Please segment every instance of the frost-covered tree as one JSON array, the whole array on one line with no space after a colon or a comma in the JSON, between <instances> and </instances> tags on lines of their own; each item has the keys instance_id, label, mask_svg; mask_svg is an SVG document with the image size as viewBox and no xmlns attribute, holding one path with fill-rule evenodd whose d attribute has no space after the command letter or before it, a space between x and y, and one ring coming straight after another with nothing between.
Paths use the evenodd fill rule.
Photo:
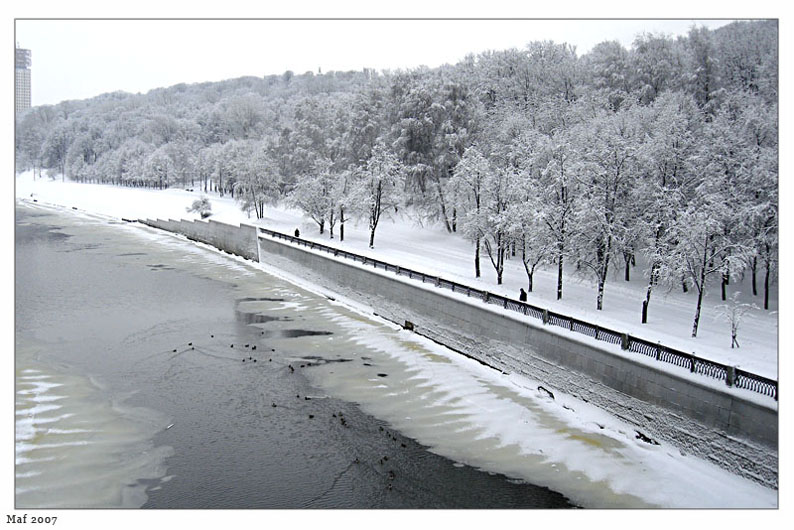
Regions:
<instances>
[{"instance_id":1,"label":"frost-covered tree","mask_svg":"<svg viewBox=\"0 0 794 530\"><path fill-rule=\"evenodd\" d=\"M685 47L685 61L687 61L687 74L685 78L685 84L698 106L708 113L714 111L716 100L721 92L720 66L711 32L704 27L692 27L684 43Z\"/></svg>"},{"instance_id":2,"label":"frost-covered tree","mask_svg":"<svg viewBox=\"0 0 794 530\"><path fill-rule=\"evenodd\" d=\"M527 292L533 292L534 284L534 275L539 266L548 261L554 249L554 242L550 240L544 226L541 212L540 195L536 188L536 183L528 179L519 179L523 189L517 200L509 205L505 215L508 225L509 239L517 245L521 253L521 260L527 276Z\"/></svg>"},{"instance_id":3,"label":"frost-covered tree","mask_svg":"<svg viewBox=\"0 0 794 530\"><path fill-rule=\"evenodd\" d=\"M636 153L642 138L639 119L641 115L631 108L609 115L601 115L580 125L575 136L577 152L576 178L579 184L581 200L576 211L576 221L579 228L574 239L574 247L577 263L595 276L597 287L596 310L602 310L604 291L611 259L616 252L626 247L627 234L625 228L630 226L631 205L628 199L637 178Z\"/></svg>"},{"instance_id":4,"label":"frost-covered tree","mask_svg":"<svg viewBox=\"0 0 794 530\"><path fill-rule=\"evenodd\" d=\"M241 161L242 165L239 169L235 183L235 196L237 201L241 203L241 207L245 210L253 209L257 219L263 219L265 206L276 204L280 196L279 192L280 186L280 176L276 165L270 156L263 142L249 142L249 154Z\"/></svg>"},{"instance_id":5,"label":"frost-covered tree","mask_svg":"<svg viewBox=\"0 0 794 530\"><path fill-rule=\"evenodd\" d=\"M725 197L725 189L718 174L711 174L698 185L694 191L695 195L689 202L685 210L680 213L672 230L676 245L661 268L659 274L669 281L675 281L682 276L688 279L696 290L697 299L692 331L692 337L696 337L700 320L703 299L708 287L708 281L715 276L722 277L727 267L735 275L737 270L736 264L741 261L740 245L730 237L729 227L735 223L737 202L731 197Z\"/></svg>"},{"instance_id":6,"label":"frost-covered tree","mask_svg":"<svg viewBox=\"0 0 794 530\"><path fill-rule=\"evenodd\" d=\"M609 107L615 111L619 110L626 99L630 97L632 90L632 74L629 62L629 52L617 41L606 41L596 45L583 59L585 69L591 74L588 80L593 86L609 103Z\"/></svg>"},{"instance_id":7,"label":"frost-covered tree","mask_svg":"<svg viewBox=\"0 0 794 530\"><path fill-rule=\"evenodd\" d=\"M563 277L566 258L570 253L570 243L575 230L574 220L576 204L578 200L578 182L573 176L573 154L569 131L559 129L543 141L543 165L540 169L540 191L542 195L541 217L545 230L553 244L553 259L557 267L556 297L559 301L563 296Z\"/></svg>"},{"instance_id":8,"label":"frost-covered tree","mask_svg":"<svg viewBox=\"0 0 794 530\"><path fill-rule=\"evenodd\" d=\"M63 180L65 180L66 172L65 166L69 149L73 140L73 130L71 124L66 121L61 121L51 128L50 132L46 137L43 144L42 151L46 166L57 173L61 175Z\"/></svg>"},{"instance_id":9,"label":"frost-covered tree","mask_svg":"<svg viewBox=\"0 0 794 530\"><path fill-rule=\"evenodd\" d=\"M506 254L511 241L510 227L507 212L510 205L511 193L511 181L519 177L515 168L507 168L495 167L486 172L481 191L481 201L479 209L470 210L465 217L463 233L466 238L472 241L480 241L495 271L498 285L502 285Z\"/></svg>"},{"instance_id":10,"label":"frost-covered tree","mask_svg":"<svg viewBox=\"0 0 794 530\"><path fill-rule=\"evenodd\" d=\"M483 185L489 177L489 173L493 170L487 160L475 145L465 151L461 159L456 165L450 184L450 188L456 207L463 213L474 212L475 217L479 215L482 204ZM481 242L478 230L473 232L474 252L474 263L475 277L479 278L481 274L480 258Z\"/></svg>"},{"instance_id":11,"label":"frost-covered tree","mask_svg":"<svg viewBox=\"0 0 794 530\"><path fill-rule=\"evenodd\" d=\"M637 206L637 213L631 221L639 232L640 250L647 258L649 267L646 271L648 282L645 299L642 304L641 322L646 324L653 289L659 284L661 266L676 244L672 230L678 214L684 207L694 181L693 161L699 113L690 97L680 93L661 95L651 106L648 121L649 130L644 143L640 147L638 154L639 169L643 178L637 179L637 184L631 191L630 201Z\"/></svg>"},{"instance_id":12,"label":"frost-covered tree","mask_svg":"<svg viewBox=\"0 0 794 530\"><path fill-rule=\"evenodd\" d=\"M332 199L331 191L334 185L333 176L330 170L330 162L326 159L322 159L315 162L313 171L306 175L301 176L288 196L288 202L293 206L301 210L307 216L313 220L318 226L320 234L324 234L326 223L330 220L335 223L335 205Z\"/></svg>"},{"instance_id":13,"label":"frost-covered tree","mask_svg":"<svg viewBox=\"0 0 794 530\"><path fill-rule=\"evenodd\" d=\"M729 303L721 305L717 307L718 313L722 318L730 324L731 342L731 349L740 347L737 339L738 335L738 330L744 316L748 313L757 308L755 304L739 302L739 297L741 293L737 291L732 296Z\"/></svg>"},{"instance_id":14,"label":"frost-covered tree","mask_svg":"<svg viewBox=\"0 0 794 530\"><path fill-rule=\"evenodd\" d=\"M645 104L651 103L665 90L676 87L680 84L678 78L681 72L681 51L676 42L664 35L660 34L643 33L635 38L631 49L630 62L634 75L634 85L639 95L640 101Z\"/></svg>"},{"instance_id":15,"label":"frost-covered tree","mask_svg":"<svg viewBox=\"0 0 794 530\"><path fill-rule=\"evenodd\" d=\"M357 215L367 218L370 233L369 242L369 247L374 248L376 230L381 219L384 214L396 213L403 200L403 192L405 176L403 167L395 154L390 151L382 140L378 140L373 148L371 156L363 169L356 171L355 181L351 184L351 201L355 206Z\"/></svg>"},{"instance_id":16,"label":"frost-covered tree","mask_svg":"<svg viewBox=\"0 0 794 530\"><path fill-rule=\"evenodd\" d=\"M156 186L159 189L164 189L169 187L174 182L175 176L175 171L172 158L169 156L167 143L149 154L143 164L144 177L152 186Z\"/></svg>"}]
</instances>

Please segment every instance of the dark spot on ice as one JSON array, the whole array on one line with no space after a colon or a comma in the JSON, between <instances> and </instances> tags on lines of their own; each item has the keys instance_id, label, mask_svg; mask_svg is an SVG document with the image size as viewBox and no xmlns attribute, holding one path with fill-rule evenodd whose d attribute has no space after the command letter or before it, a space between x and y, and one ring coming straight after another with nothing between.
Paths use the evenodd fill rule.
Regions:
<instances>
[{"instance_id":1,"label":"dark spot on ice","mask_svg":"<svg viewBox=\"0 0 794 530\"><path fill-rule=\"evenodd\" d=\"M150 267L150 270L173 270L173 267L167 267L166 265L162 264L147 264L148 267Z\"/></svg>"},{"instance_id":2,"label":"dark spot on ice","mask_svg":"<svg viewBox=\"0 0 794 530\"><path fill-rule=\"evenodd\" d=\"M237 320L246 324L261 324L276 321L291 321L292 319L285 317L276 317L265 315L258 313L238 311L237 310L236 315Z\"/></svg>"},{"instance_id":3,"label":"dark spot on ice","mask_svg":"<svg viewBox=\"0 0 794 530\"><path fill-rule=\"evenodd\" d=\"M639 431L635 430L637 434L635 438L652 445L659 445L659 443L655 440L651 438Z\"/></svg>"},{"instance_id":4,"label":"dark spot on ice","mask_svg":"<svg viewBox=\"0 0 794 530\"><path fill-rule=\"evenodd\" d=\"M378 373L377 376L380 377L387 377L388 374L382 373Z\"/></svg>"},{"instance_id":5,"label":"dark spot on ice","mask_svg":"<svg viewBox=\"0 0 794 530\"><path fill-rule=\"evenodd\" d=\"M331 335L334 333L327 331L320 331L296 329L286 329L284 330L267 330L262 332L262 335L269 338L294 338L306 336L316 336Z\"/></svg>"},{"instance_id":6,"label":"dark spot on ice","mask_svg":"<svg viewBox=\"0 0 794 530\"><path fill-rule=\"evenodd\" d=\"M545 393L552 399L554 399L554 394L549 390L542 386L538 386L537 389Z\"/></svg>"},{"instance_id":7,"label":"dark spot on ice","mask_svg":"<svg viewBox=\"0 0 794 530\"><path fill-rule=\"evenodd\" d=\"M265 301L282 302L285 300L280 298L257 297L244 297L236 300L237 303L246 302Z\"/></svg>"}]
</instances>

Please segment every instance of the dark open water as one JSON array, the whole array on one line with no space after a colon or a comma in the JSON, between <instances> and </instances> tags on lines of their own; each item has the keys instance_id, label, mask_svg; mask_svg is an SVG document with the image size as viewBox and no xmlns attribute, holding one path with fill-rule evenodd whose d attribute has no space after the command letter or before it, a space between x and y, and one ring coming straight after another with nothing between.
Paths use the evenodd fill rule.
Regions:
<instances>
[{"instance_id":1,"label":"dark open water","mask_svg":"<svg viewBox=\"0 0 794 530\"><path fill-rule=\"evenodd\" d=\"M18 205L16 212L16 507L273 508L542 508L571 506L565 497L553 491L445 458L412 440L384 420L377 419L356 403L389 403L392 411L412 398L394 390L412 380L413 373L355 335L355 327L339 325L356 317L325 300L236 260L147 228L92 219L78 214ZM427 413L410 424L431 428ZM420 415L421 405L406 407Z\"/></svg>"}]
</instances>

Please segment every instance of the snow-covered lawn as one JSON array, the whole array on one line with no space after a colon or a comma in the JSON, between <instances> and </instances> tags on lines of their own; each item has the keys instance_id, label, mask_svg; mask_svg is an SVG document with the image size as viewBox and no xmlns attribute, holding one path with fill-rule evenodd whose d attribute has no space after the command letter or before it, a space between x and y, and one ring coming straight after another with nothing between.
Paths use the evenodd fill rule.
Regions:
<instances>
[{"instance_id":1,"label":"snow-covered lawn","mask_svg":"<svg viewBox=\"0 0 794 530\"><path fill-rule=\"evenodd\" d=\"M556 300L556 269L541 270L535 273L534 290L527 299L532 304L656 342L774 379L778 379L778 303L777 284L773 285L769 311L763 310L762 285L759 277L759 296L752 297L749 273L742 281L730 283L728 295L739 292L738 301L756 304L760 309L754 309L744 316L738 334L739 348L731 349L730 325L721 315L719 285L713 285L706 297L697 338L690 337L697 298L694 292L684 293L679 288L669 292L657 287L651 298L648 324L640 324L640 312L647 285L642 262L631 270L631 282L624 282L622 263L617 264L606 285L603 311L595 311L596 295L595 285L589 278L576 276L572 270L566 270L563 300ZM247 215L232 198L209 193L213 214L211 219L231 223L250 223L290 234L300 227L301 237L442 277L517 299L520 287L526 288L527 280L520 257L511 258L506 265L503 286L496 285L496 277L484 251L481 264L483 277L474 278L473 244L456 234L448 234L442 226L421 226L410 218L383 219L376 232L374 249L368 249L368 229L365 222L358 225L348 222L345 227L345 242L338 241L338 225L332 241L327 234L320 235L316 224L297 211L284 208L268 208L262 221ZM16 198L70 207L118 218L196 219L199 215L185 211L202 194L197 186L193 192L182 189L154 190L117 187L109 185L82 184L45 177L35 179L29 172L16 177Z\"/></svg>"}]
</instances>

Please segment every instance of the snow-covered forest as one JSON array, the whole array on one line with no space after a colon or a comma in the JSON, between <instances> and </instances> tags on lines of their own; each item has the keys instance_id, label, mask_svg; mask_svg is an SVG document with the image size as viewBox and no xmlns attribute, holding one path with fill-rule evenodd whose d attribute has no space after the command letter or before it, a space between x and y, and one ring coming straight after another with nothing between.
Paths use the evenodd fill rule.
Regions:
<instances>
[{"instance_id":1,"label":"snow-covered forest","mask_svg":"<svg viewBox=\"0 0 794 530\"><path fill-rule=\"evenodd\" d=\"M87 100L35 107L18 117L16 132L16 169L79 181L154 188L189 187L233 196L244 210L262 218L265 206L279 203L301 209L327 237L344 239L344 224L354 218L368 224L373 247L380 218L396 214L420 224L436 223L472 241L472 275L492 274L500 284L507 256L523 260L531 293L536 269L557 270L557 299L565 296L565 272L588 276L597 287L596 308L601 309L612 269L631 275L640 256L648 286L642 314L653 311L653 295L659 288L690 290L698 295L691 335L697 335L702 297L707 282L723 290L737 275L750 275L753 292L768 310L768 294L777 276L778 236L778 30L776 21L734 22L715 31L693 27L686 37L640 34L628 50L617 42L603 42L583 56L566 44L533 41L524 48L470 55L456 65L398 71L305 72L160 88L144 94L111 93Z\"/></svg>"}]
</instances>

